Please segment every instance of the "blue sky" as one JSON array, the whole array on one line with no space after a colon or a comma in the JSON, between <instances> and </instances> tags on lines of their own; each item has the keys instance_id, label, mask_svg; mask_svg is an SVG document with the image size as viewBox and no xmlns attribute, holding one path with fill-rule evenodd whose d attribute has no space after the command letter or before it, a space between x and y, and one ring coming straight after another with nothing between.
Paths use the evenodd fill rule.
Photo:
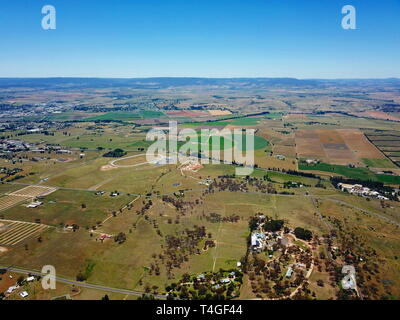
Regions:
<instances>
[{"instance_id":1,"label":"blue sky","mask_svg":"<svg viewBox=\"0 0 400 320\"><path fill-rule=\"evenodd\" d=\"M0 77L49 77L53 76L78 77L140 77L163 76L234 77L354 78L371 78L400 77L400 0L348 0L344 1L328 0L228 0L115 0L111 1L93 0L1 0L0 5ZM41 28L41 7L48 4L55 6L57 13L57 30L46 31ZM344 30L341 26L341 8L349 3L357 9L357 30Z\"/></svg>"}]
</instances>

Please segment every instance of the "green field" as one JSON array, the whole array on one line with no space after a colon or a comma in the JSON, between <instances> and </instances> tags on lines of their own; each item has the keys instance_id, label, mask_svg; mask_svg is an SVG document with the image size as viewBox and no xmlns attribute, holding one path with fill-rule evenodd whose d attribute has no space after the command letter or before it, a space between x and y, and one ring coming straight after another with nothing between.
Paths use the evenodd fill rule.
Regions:
<instances>
[{"instance_id":1,"label":"green field","mask_svg":"<svg viewBox=\"0 0 400 320\"><path fill-rule=\"evenodd\" d=\"M238 126L251 126L259 124L260 118L238 118L240 119L236 119L230 123L230 124Z\"/></svg>"},{"instance_id":2,"label":"green field","mask_svg":"<svg viewBox=\"0 0 400 320\"><path fill-rule=\"evenodd\" d=\"M203 122L190 122L182 124L182 127L184 128L188 128L203 127L201 126L208 127L224 127L232 123L228 122L229 121L205 121Z\"/></svg>"},{"instance_id":3,"label":"green field","mask_svg":"<svg viewBox=\"0 0 400 320\"><path fill-rule=\"evenodd\" d=\"M50 225L56 226L62 223L71 225L75 223L82 227L91 226L95 225L99 221L101 221L114 211L118 211L122 207L134 199L134 196L130 197L123 195L113 198L106 194L99 196L94 195L95 191L91 192L87 191L59 190L47 196L43 201L43 205L36 208L28 208L24 205L17 206L2 212L6 219L15 220L19 220L31 222L35 222L35 219L40 219L42 223ZM84 203L85 208L81 208Z\"/></svg>"},{"instance_id":4,"label":"green field","mask_svg":"<svg viewBox=\"0 0 400 320\"><path fill-rule=\"evenodd\" d=\"M182 125L185 127L196 127L203 126L218 127L222 126L224 127L228 125L243 126L253 126L258 124L262 118L258 117L253 118L247 117L238 117L232 120L227 120L225 121L222 117L220 120L216 121L193 122L189 122ZM274 113L271 117L275 117Z\"/></svg>"},{"instance_id":5,"label":"green field","mask_svg":"<svg viewBox=\"0 0 400 320\"><path fill-rule=\"evenodd\" d=\"M299 164L299 170L308 170L330 172L335 173L346 177L351 178L362 180L366 180L377 181L385 183L394 184L400 184L400 176L385 175L379 174L375 174L367 168L351 168L347 166L339 165L335 165L323 163L312 165Z\"/></svg>"},{"instance_id":6,"label":"green field","mask_svg":"<svg viewBox=\"0 0 400 320\"><path fill-rule=\"evenodd\" d=\"M374 159L364 158L363 157L362 162L369 167L374 168L398 168L388 159Z\"/></svg>"},{"instance_id":7,"label":"green field","mask_svg":"<svg viewBox=\"0 0 400 320\"><path fill-rule=\"evenodd\" d=\"M239 147L238 143L236 143L236 136L234 140L221 136L219 140L219 144L214 142L214 138L210 137L208 141L209 146L209 150L221 150L228 149L228 146L232 145L234 148L235 146ZM254 150L262 149L269 145L269 142L265 139L259 136L254 136ZM201 144L202 135L199 131L197 137L192 137L192 141L195 143L193 140L196 140L199 145L201 149L206 148L206 143ZM246 136L242 134L242 143L241 150L243 151L247 150L246 140ZM186 142L179 142L177 147L181 147Z\"/></svg>"},{"instance_id":8,"label":"green field","mask_svg":"<svg viewBox=\"0 0 400 320\"><path fill-rule=\"evenodd\" d=\"M135 112L110 112L102 115L91 117L86 118L81 121L130 121L143 119L156 118L165 117L164 113L157 111L141 110L143 111Z\"/></svg>"},{"instance_id":9,"label":"green field","mask_svg":"<svg viewBox=\"0 0 400 320\"><path fill-rule=\"evenodd\" d=\"M263 117L267 119L280 119L282 117L282 113L270 113L263 116Z\"/></svg>"}]
</instances>

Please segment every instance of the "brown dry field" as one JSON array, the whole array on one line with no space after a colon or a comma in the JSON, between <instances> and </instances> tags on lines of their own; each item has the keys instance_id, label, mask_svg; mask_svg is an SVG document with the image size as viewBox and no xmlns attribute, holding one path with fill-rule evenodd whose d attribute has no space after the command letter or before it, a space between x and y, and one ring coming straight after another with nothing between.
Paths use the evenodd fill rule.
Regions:
<instances>
[{"instance_id":1,"label":"brown dry field","mask_svg":"<svg viewBox=\"0 0 400 320\"><path fill-rule=\"evenodd\" d=\"M256 128L258 129L257 134L270 142L275 145L277 144L288 145L294 145L294 135L290 134L283 134L274 130L272 126L273 125L277 125L277 123L275 122L270 122L272 121L268 122L272 125L268 125L268 128L264 127Z\"/></svg>"},{"instance_id":2,"label":"brown dry field","mask_svg":"<svg viewBox=\"0 0 400 320\"><path fill-rule=\"evenodd\" d=\"M307 115L303 113L290 113L282 117L285 119L306 119L307 117Z\"/></svg>"},{"instance_id":3,"label":"brown dry field","mask_svg":"<svg viewBox=\"0 0 400 320\"><path fill-rule=\"evenodd\" d=\"M283 155L287 157L292 157L292 158L296 157L296 150L294 146L280 145L275 145L273 149L274 154L277 155Z\"/></svg>"},{"instance_id":4,"label":"brown dry field","mask_svg":"<svg viewBox=\"0 0 400 320\"><path fill-rule=\"evenodd\" d=\"M365 136L360 130L354 129L342 129L338 130L348 146L352 151L356 153L358 158L384 159L385 157L373 144L369 142Z\"/></svg>"},{"instance_id":5,"label":"brown dry field","mask_svg":"<svg viewBox=\"0 0 400 320\"><path fill-rule=\"evenodd\" d=\"M385 157L374 145L369 142L362 132L357 129L329 129L307 130L303 129L296 132L296 144L297 156L300 158L317 158L324 162L335 164L346 164L356 162L363 158L380 159L384 159Z\"/></svg>"},{"instance_id":6,"label":"brown dry field","mask_svg":"<svg viewBox=\"0 0 400 320\"><path fill-rule=\"evenodd\" d=\"M287 170L296 170L297 168L297 163L292 159L280 160L278 159L274 156L270 157L270 156L259 157L255 156L255 162L259 167L264 168L279 168Z\"/></svg>"},{"instance_id":7,"label":"brown dry field","mask_svg":"<svg viewBox=\"0 0 400 320\"><path fill-rule=\"evenodd\" d=\"M329 160L322 145L320 139L316 130L298 130L295 135L296 145L296 151L298 158L317 158L325 162Z\"/></svg>"},{"instance_id":8,"label":"brown dry field","mask_svg":"<svg viewBox=\"0 0 400 320\"><path fill-rule=\"evenodd\" d=\"M209 113L206 111L194 111L182 110L178 110L176 111L171 111L167 112L168 117L169 116L178 117L190 117L188 118L195 117L202 117L209 116Z\"/></svg>"},{"instance_id":9,"label":"brown dry field","mask_svg":"<svg viewBox=\"0 0 400 320\"><path fill-rule=\"evenodd\" d=\"M212 116L216 116L229 115L231 114L231 112L227 110L208 110L208 111Z\"/></svg>"}]
</instances>

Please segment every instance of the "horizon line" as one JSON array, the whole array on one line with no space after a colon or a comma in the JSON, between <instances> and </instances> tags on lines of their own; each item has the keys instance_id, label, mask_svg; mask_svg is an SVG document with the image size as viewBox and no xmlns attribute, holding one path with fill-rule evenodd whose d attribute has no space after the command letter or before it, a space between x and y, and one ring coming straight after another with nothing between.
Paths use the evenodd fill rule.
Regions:
<instances>
[{"instance_id":1,"label":"horizon line","mask_svg":"<svg viewBox=\"0 0 400 320\"><path fill-rule=\"evenodd\" d=\"M20 77L22 76L12 77L8 76L6 77L0 76L0 79L122 79L126 80L141 79L216 79L216 80L220 79L224 80L225 79L229 80L230 79L284 79L307 80L400 80L400 77L367 77L331 78L311 78L304 78L285 76L274 77L262 76L253 77L249 76L225 77L218 77L196 76L148 76L126 77L112 77L106 76L102 77L94 76L43 76L45 77L37 76L33 76Z\"/></svg>"}]
</instances>

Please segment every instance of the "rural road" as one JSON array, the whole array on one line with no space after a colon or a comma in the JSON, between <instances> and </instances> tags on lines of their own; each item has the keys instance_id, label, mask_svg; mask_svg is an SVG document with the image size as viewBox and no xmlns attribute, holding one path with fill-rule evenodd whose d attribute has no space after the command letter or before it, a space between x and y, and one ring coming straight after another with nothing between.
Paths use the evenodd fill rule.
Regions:
<instances>
[{"instance_id":1,"label":"rural road","mask_svg":"<svg viewBox=\"0 0 400 320\"><path fill-rule=\"evenodd\" d=\"M62 283L74 285L80 287L92 289L109 292L125 294L127 295L142 296L144 292L133 290L115 288L81 282L76 281L57 276L56 277L56 281ZM1 267L0 265L0 269L5 269L12 272L23 274L29 274L37 276L45 276L41 272L14 267ZM154 295L155 298L160 299L166 299L166 295Z\"/></svg>"},{"instance_id":2,"label":"rural road","mask_svg":"<svg viewBox=\"0 0 400 320\"><path fill-rule=\"evenodd\" d=\"M128 168L135 167L147 164L149 163L147 161L135 164L129 165L118 165L115 163L121 161L125 160L139 157L144 156L146 156L146 154L138 154L140 155L135 155L122 158L119 158L111 161L109 164L110 165L117 168Z\"/></svg>"},{"instance_id":3,"label":"rural road","mask_svg":"<svg viewBox=\"0 0 400 320\"><path fill-rule=\"evenodd\" d=\"M382 220L400 227L400 223L389 218L381 215L377 213L373 212L369 210L363 209L359 207L353 205L341 200L332 198L323 198L326 200L340 204L354 209L362 212L365 214L370 215Z\"/></svg>"}]
</instances>

